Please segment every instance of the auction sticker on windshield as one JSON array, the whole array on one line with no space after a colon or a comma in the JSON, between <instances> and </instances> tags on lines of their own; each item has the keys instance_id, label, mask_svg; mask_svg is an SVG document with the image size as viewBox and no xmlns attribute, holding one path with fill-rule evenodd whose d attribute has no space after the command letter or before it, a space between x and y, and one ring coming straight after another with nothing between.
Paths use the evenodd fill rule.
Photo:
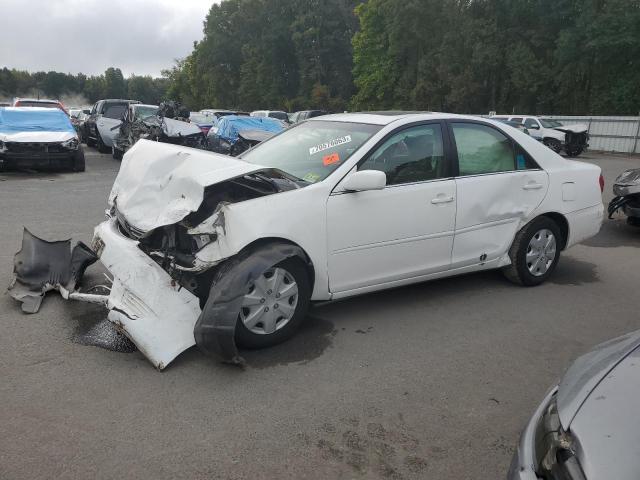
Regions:
<instances>
[{"instance_id":1,"label":"auction sticker on windshield","mask_svg":"<svg viewBox=\"0 0 640 480\"><path fill-rule=\"evenodd\" d=\"M332 148L341 145L349 143L352 141L351 135L345 135L347 136L340 137L323 143L310 148L309 153L310 156L315 154Z\"/></svg>"}]
</instances>

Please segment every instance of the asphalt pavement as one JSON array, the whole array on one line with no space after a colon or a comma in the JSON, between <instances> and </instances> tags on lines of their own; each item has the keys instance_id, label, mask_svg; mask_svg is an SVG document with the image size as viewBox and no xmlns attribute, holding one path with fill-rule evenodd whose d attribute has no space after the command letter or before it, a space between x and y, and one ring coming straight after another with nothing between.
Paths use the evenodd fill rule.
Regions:
<instances>
[{"instance_id":1,"label":"asphalt pavement","mask_svg":"<svg viewBox=\"0 0 640 480\"><path fill-rule=\"evenodd\" d=\"M244 370L219 364L192 347L160 374L139 352L117 352L80 344L77 338L105 318L99 306L66 302L53 293L46 298L38 315L24 315L11 297L0 294L0 479L276 479L413 479L504 479L518 435L540 400L575 358L602 341L640 328L636 290L640 276L640 231L620 219L606 220L600 235L563 253L560 264L550 281L536 289L513 286L497 272L473 274L375 293L313 308L301 333L291 341L269 350L244 352L249 366ZM90 241L93 227L103 219L106 199L120 163L88 148L86 173L0 172L0 286L10 283L14 253L19 249L23 225L42 238ZM612 180L624 169L640 166L640 158L589 153L580 159L602 166L606 180L605 201L610 201ZM94 266L85 283L101 283L101 269Z\"/></svg>"}]
</instances>

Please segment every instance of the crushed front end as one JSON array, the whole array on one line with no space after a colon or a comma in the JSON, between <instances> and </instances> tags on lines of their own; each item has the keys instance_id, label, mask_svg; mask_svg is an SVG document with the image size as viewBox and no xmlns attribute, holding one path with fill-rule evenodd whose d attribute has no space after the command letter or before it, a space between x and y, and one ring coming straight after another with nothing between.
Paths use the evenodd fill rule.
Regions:
<instances>
[{"instance_id":1,"label":"crushed front end","mask_svg":"<svg viewBox=\"0 0 640 480\"><path fill-rule=\"evenodd\" d=\"M212 280L218 268L239 253L228 241L229 232L225 219L231 205L299 187L293 180L278 170L268 170L234 159L200 151L142 140L127 153L111 193L105 220L96 227L90 248L80 243L71 252L70 241L46 242L25 231L22 250L16 254L14 265L14 281L10 289L11 296L21 302L26 313L37 313L46 291L57 290L66 299L102 304L107 308L109 320L134 343L156 368L163 369L180 353L198 342L194 331L213 289ZM197 344L203 351L214 354L224 362L242 364L234 342L233 329L219 327L210 319L203 323L219 336L201 336L206 345ZM79 290L84 270L98 258L108 271L111 283L108 295L85 294ZM222 306L214 310L226 321L239 313L229 299L242 298L243 292L215 292ZM291 253L276 252L285 257Z\"/></svg>"},{"instance_id":2,"label":"crushed front end","mask_svg":"<svg viewBox=\"0 0 640 480\"><path fill-rule=\"evenodd\" d=\"M609 204L608 209L609 218L611 219L616 211L621 210L627 217L628 222L633 225L640 226L640 169L632 169L624 172L616 178L613 187L613 192L615 196Z\"/></svg>"}]
</instances>

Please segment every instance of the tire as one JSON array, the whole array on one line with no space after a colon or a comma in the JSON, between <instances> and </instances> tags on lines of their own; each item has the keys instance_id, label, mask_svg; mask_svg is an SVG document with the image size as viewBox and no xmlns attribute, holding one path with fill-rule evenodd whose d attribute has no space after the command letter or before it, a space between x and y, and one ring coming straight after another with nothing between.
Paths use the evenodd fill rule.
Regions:
<instances>
[{"instance_id":1,"label":"tire","mask_svg":"<svg viewBox=\"0 0 640 480\"><path fill-rule=\"evenodd\" d=\"M95 140L91 139L90 136L90 128L87 126L85 126L85 134L84 136L85 140L85 144L89 147L95 148L96 144Z\"/></svg>"},{"instance_id":2,"label":"tire","mask_svg":"<svg viewBox=\"0 0 640 480\"><path fill-rule=\"evenodd\" d=\"M123 151L114 147L112 147L112 158L116 160L122 160L124 153Z\"/></svg>"},{"instance_id":3,"label":"tire","mask_svg":"<svg viewBox=\"0 0 640 480\"><path fill-rule=\"evenodd\" d=\"M560 246L564 241L559 227L554 221L547 217L542 216L536 218L520 230L516 235L513 243L509 251L509 255L512 264L502 270L506 278L514 283L525 286L536 286L546 281L556 268L560 254ZM554 236L554 248L539 248L534 242L541 242L541 246L547 244L549 240L548 233ZM540 251L541 256L535 255L536 251Z\"/></svg>"},{"instance_id":4,"label":"tire","mask_svg":"<svg viewBox=\"0 0 640 480\"><path fill-rule=\"evenodd\" d=\"M304 263L299 258L290 258L275 265L264 273L277 269L285 272L295 283L297 287L297 297L295 306L289 319L285 322L279 320L276 324L283 323L272 333L256 333L256 331L264 330L259 323L251 329L245 325L246 318L252 313L250 306L248 312L244 306L238 317L235 332L235 342L240 347L251 349L256 349L270 347L285 341L292 337L305 319L309 306L311 291L309 275ZM232 269L237 265L240 259L229 261L219 269L214 276L212 286L217 283ZM272 313L276 302L282 302L282 296L279 300L268 296L264 304L260 304L259 308L269 308ZM247 285L247 294L254 293L254 298L258 297L261 292L256 292L256 286ZM278 305L279 310L282 311L282 307ZM289 302L292 297L287 297Z\"/></svg>"},{"instance_id":5,"label":"tire","mask_svg":"<svg viewBox=\"0 0 640 480\"><path fill-rule=\"evenodd\" d=\"M562 146L561 142L557 140L552 138L547 138L549 139L544 139L543 142L547 147L554 151L554 152L559 154L562 150Z\"/></svg>"},{"instance_id":6,"label":"tire","mask_svg":"<svg viewBox=\"0 0 640 480\"><path fill-rule=\"evenodd\" d=\"M101 153L110 153L110 149L104 143L99 132L97 130L96 133L96 147L100 154Z\"/></svg>"},{"instance_id":7,"label":"tire","mask_svg":"<svg viewBox=\"0 0 640 480\"><path fill-rule=\"evenodd\" d=\"M84 153L82 148L79 148L73 156L72 171L77 172L84 172L86 169L85 158Z\"/></svg>"},{"instance_id":8,"label":"tire","mask_svg":"<svg viewBox=\"0 0 640 480\"><path fill-rule=\"evenodd\" d=\"M566 150L567 156L572 157L576 157L580 155L583 151L584 150L580 147L574 147L576 148L571 148Z\"/></svg>"}]
</instances>

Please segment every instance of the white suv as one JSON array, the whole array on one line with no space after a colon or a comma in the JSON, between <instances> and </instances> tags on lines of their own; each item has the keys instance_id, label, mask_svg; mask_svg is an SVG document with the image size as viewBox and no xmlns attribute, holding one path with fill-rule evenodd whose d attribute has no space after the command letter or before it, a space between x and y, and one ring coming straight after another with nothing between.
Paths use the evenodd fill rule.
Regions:
<instances>
[{"instance_id":1,"label":"white suv","mask_svg":"<svg viewBox=\"0 0 640 480\"><path fill-rule=\"evenodd\" d=\"M570 125L564 125L556 120L541 117L517 115L509 116L497 115L490 118L497 119L504 119L523 124L528 130L530 135L534 138L542 142L557 153L564 151L568 156L573 157L580 155L588 146L588 140L589 138L587 125L582 124Z\"/></svg>"}]
</instances>

